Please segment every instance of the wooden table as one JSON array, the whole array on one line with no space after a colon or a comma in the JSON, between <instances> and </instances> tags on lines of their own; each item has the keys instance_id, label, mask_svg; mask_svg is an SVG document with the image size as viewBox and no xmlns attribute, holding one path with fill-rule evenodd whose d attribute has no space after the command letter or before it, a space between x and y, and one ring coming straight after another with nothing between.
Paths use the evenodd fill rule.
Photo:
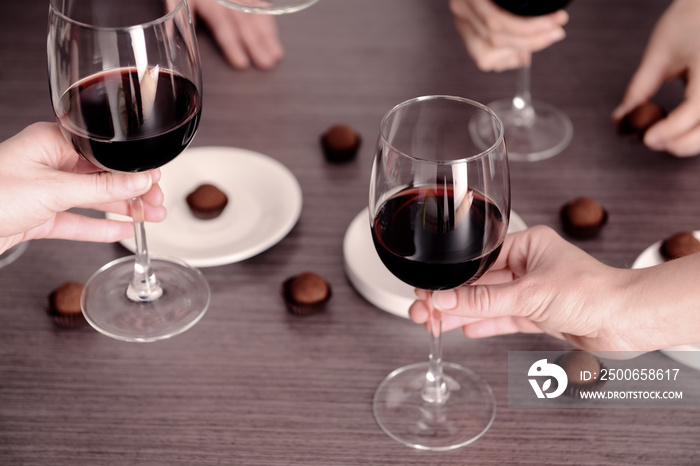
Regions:
<instances>
[{"instance_id":1,"label":"wooden table","mask_svg":"<svg viewBox=\"0 0 700 466\"><path fill-rule=\"evenodd\" d=\"M417 452L398 444L380 431L372 416L371 401L376 386L391 369L427 358L427 338L422 327L377 309L357 293L344 276L342 242L349 223L366 204L372 151L381 116L396 103L423 94L459 94L486 103L513 93L515 74L481 73L468 58L445 1L411 0L323 0L308 10L278 19L287 57L273 72L234 71L224 62L207 31L198 31L204 68L205 104L201 126L192 146L234 146L258 151L279 160L293 172L303 188L303 210L297 226L277 246L243 262L203 269L214 294L205 319L181 336L154 344L130 344L111 340L86 326L76 330L58 330L43 312L47 293L66 280L85 281L99 266L128 253L121 246L48 240L34 241L19 260L0 272L0 464L286 465L641 464L700 464L700 423L697 411L657 409L577 410L537 410L508 408L506 363L509 350L566 350L568 345L541 335L515 335L470 342L457 331L445 335L445 358L471 367L491 384L499 404L495 423L485 436L470 447L448 453ZM583 194L597 197L610 212L610 222L598 238L575 243L608 265L628 268L645 247L675 231L700 227L700 158L679 160L618 137L609 118L638 63L652 26L668 2L655 0L584 0L571 4L567 40L534 56L533 96L559 106L571 117L575 130L573 141L563 154L539 163L512 163L513 208L529 225L546 224L559 230L558 211L563 202ZM53 120L48 91L45 52L47 1L27 0L0 3L0 138L5 139L36 120ZM325 313L301 319L287 313L278 291L284 278L309 269L328 278L334 294ZM330 125L341 122L354 126L364 138L359 156L349 164L331 165L321 155L317 137ZM682 87L670 84L658 98L670 108L682 97Z\"/></svg>"}]
</instances>

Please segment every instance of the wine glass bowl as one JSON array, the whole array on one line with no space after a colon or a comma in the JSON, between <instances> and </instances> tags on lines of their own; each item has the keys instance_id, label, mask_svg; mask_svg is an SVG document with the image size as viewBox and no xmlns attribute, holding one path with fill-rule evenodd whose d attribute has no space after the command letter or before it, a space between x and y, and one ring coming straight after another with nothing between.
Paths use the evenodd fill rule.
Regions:
<instances>
[{"instance_id":1,"label":"wine glass bowl","mask_svg":"<svg viewBox=\"0 0 700 466\"><path fill-rule=\"evenodd\" d=\"M484 274L497 258L508 228L510 209L510 178L502 123L492 110L474 101L454 96L426 96L407 101L393 108L382 120L370 181L369 212L372 238L379 257L391 273L409 285L431 291L447 289L471 283ZM441 451L462 447L481 437L492 424L495 414L495 401L489 385L467 368L451 363L443 363L439 315L431 316L431 349L428 361L403 367L389 374L374 393L373 408L375 418L382 429L395 440L417 449ZM491 121L480 126L478 135L468 130L471 121Z\"/></svg>"},{"instance_id":2,"label":"wine glass bowl","mask_svg":"<svg viewBox=\"0 0 700 466\"><path fill-rule=\"evenodd\" d=\"M494 3L507 10L519 16L539 16L551 13L564 8L573 0L549 0L545 1L537 0L493 0Z\"/></svg>"},{"instance_id":3,"label":"wine glass bowl","mask_svg":"<svg viewBox=\"0 0 700 466\"><path fill-rule=\"evenodd\" d=\"M202 84L200 60L192 21L186 0L50 0L47 47L50 91L54 111L62 134L84 158L102 170L138 172L160 167L179 155L192 141L199 123L202 106ZM97 271L86 283L81 300L82 310L89 323L101 333L120 340L143 342L159 340L179 334L194 325L206 312L210 299L209 285L201 273L181 261L150 257L146 240L143 201L139 198L132 198L130 204L136 242L135 255L113 261Z\"/></svg>"},{"instance_id":4,"label":"wine glass bowl","mask_svg":"<svg viewBox=\"0 0 700 466\"><path fill-rule=\"evenodd\" d=\"M319 0L216 0L220 3L230 8L249 13L266 14L278 15L291 13L303 10L309 7Z\"/></svg>"}]
</instances>

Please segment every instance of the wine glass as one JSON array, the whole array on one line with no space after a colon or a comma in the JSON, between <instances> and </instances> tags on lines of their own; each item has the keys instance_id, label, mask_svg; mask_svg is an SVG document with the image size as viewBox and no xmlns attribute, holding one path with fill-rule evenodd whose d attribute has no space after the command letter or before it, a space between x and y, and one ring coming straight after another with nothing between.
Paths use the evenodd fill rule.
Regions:
<instances>
[{"instance_id":1,"label":"wine glass","mask_svg":"<svg viewBox=\"0 0 700 466\"><path fill-rule=\"evenodd\" d=\"M29 243L25 241L17 244L9 248L0 254L0 269L8 266L19 258L24 252L28 248Z\"/></svg>"},{"instance_id":2,"label":"wine glass","mask_svg":"<svg viewBox=\"0 0 700 466\"><path fill-rule=\"evenodd\" d=\"M370 181L369 209L372 238L379 256L385 265L397 278L414 287L432 291L448 289L473 282L486 272L498 256L508 228L510 209L510 178L502 123L495 113L485 106L464 98L438 95L421 97L403 102L388 112L382 120ZM378 424L391 437L408 446L423 450L446 451L467 445L484 435L495 418L495 401L489 385L470 370L459 365L442 361L441 328L439 313L434 312L431 320L429 361L409 365L393 371L381 383L374 395L373 410ZM478 141L466 128L473 119L491 119L490 133L483 124ZM480 146L488 141L486 150Z\"/></svg>"},{"instance_id":3,"label":"wine glass","mask_svg":"<svg viewBox=\"0 0 700 466\"><path fill-rule=\"evenodd\" d=\"M516 161L539 161L555 156L567 147L573 137L573 125L567 115L557 108L547 103L532 100L530 83L531 69L529 65L517 69L516 92L514 98L498 100L487 105L502 119L504 125L510 159ZM499 6L515 14L522 16L537 16L551 13L565 7L572 0L552 0L544 2L537 0L492 0Z\"/></svg>"},{"instance_id":4,"label":"wine glass","mask_svg":"<svg viewBox=\"0 0 700 466\"><path fill-rule=\"evenodd\" d=\"M202 104L202 86L200 60L194 29L186 0L168 2L167 12L163 10L164 0L50 0L47 48L50 89L54 112L63 135L84 158L100 169L134 172L160 167L174 158L186 148L194 136L199 122ZM159 340L179 334L194 325L205 313L210 301L209 285L201 273L180 261L149 257L145 234L142 198L135 198L130 200L135 232L135 255L115 260L99 269L86 283L81 300L83 313L90 324L104 334L120 340L143 342Z\"/></svg>"},{"instance_id":5,"label":"wine glass","mask_svg":"<svg viewBox=\"0 0 700 466\"><path fill-rule=\"evenodd\" d=\"M241 11L251 13L279 15L296 12L308 8L319 0L216 0L220 3L228 7Z\"/></svg>"}]
</instances>

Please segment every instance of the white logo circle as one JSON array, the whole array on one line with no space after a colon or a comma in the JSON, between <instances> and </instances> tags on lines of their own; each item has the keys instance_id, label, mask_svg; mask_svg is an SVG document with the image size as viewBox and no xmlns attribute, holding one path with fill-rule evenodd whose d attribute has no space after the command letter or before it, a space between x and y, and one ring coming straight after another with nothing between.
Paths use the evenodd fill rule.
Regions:
<instances>
[{"instance_id":1,"label":"white logo circle","mask_svg":"<svg viewBox=\"0 0 700 466\"><path fill-rule=\"evenodd\" d=\"M568 384L568 378L566 373L558 364L548 363L546 359L541 359L532 364L528 372L528 376L548 377L543 383L541 388L537 379L528 379L535 393L538 398L555 398L561 395L565 390ZM557 388L552 392L547 392L552 383L552 377L557 381Z\"/></svg>"}]
</instances>

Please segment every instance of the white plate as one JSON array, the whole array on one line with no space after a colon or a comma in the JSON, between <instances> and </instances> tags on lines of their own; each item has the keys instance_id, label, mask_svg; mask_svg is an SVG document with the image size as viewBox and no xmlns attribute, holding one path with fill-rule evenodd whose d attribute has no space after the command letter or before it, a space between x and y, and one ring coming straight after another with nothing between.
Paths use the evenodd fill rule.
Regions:
<instances>
[{"instance_id":1,"label":"white plate","mask_svg":"<svg viewBox=\"0 0 700 466\"><path fill-rule=\"evenodd\" d=\"M670 358L695 369L700 370L700 344L695 344L691 345L685 345L668 348L660 351ZM650 267L663 263L664 260L660 253L661 240L647 247L637 258L631 267L635 269ZM700 240L700 231L694 231L693 233L696 238Z\"/></svg>"},{"instance_id":2,"label":"white plate","mask_svg":"<svg viewBox=\"0 0 700 466\"><path fill-rule=\"evenodd\" d=\"M347 230L344 239L343 249L346 275L351 283L359 293L378 308L401 317L408 318L408 309L415 299L414 288L395 277L383 264L376 251L371 236L368 209L364 208L353 220ZM511 211L508 233L524 230L527 228L526 224L515 212Z\"/></svg>"},{"instance_id":3,"label":"white plate","mask_svg":"<svg viewBox=\"0 0 700 466\"><path fill-rule=\"evenodd\" d=\"M296 223L300 215L302 206L302 191L297 179L284 165L265 155L245 149L225 147L197 147L187 149L178 157L162 168L162 178L160 184L165 196L164 204L169 214L164 222L146 224L148 248L152 254L176 257L195 267L217 266L241 261L267 250L286 236ZM210 220L201 220L194 217L186 203L185 197L203 182L213 184L226 193L229 202L220 216ZM130 251L134 252L134 242L132 238L120 242ZM108 213L108 218L125 218Z\"/></svg>"}]
</instances>

